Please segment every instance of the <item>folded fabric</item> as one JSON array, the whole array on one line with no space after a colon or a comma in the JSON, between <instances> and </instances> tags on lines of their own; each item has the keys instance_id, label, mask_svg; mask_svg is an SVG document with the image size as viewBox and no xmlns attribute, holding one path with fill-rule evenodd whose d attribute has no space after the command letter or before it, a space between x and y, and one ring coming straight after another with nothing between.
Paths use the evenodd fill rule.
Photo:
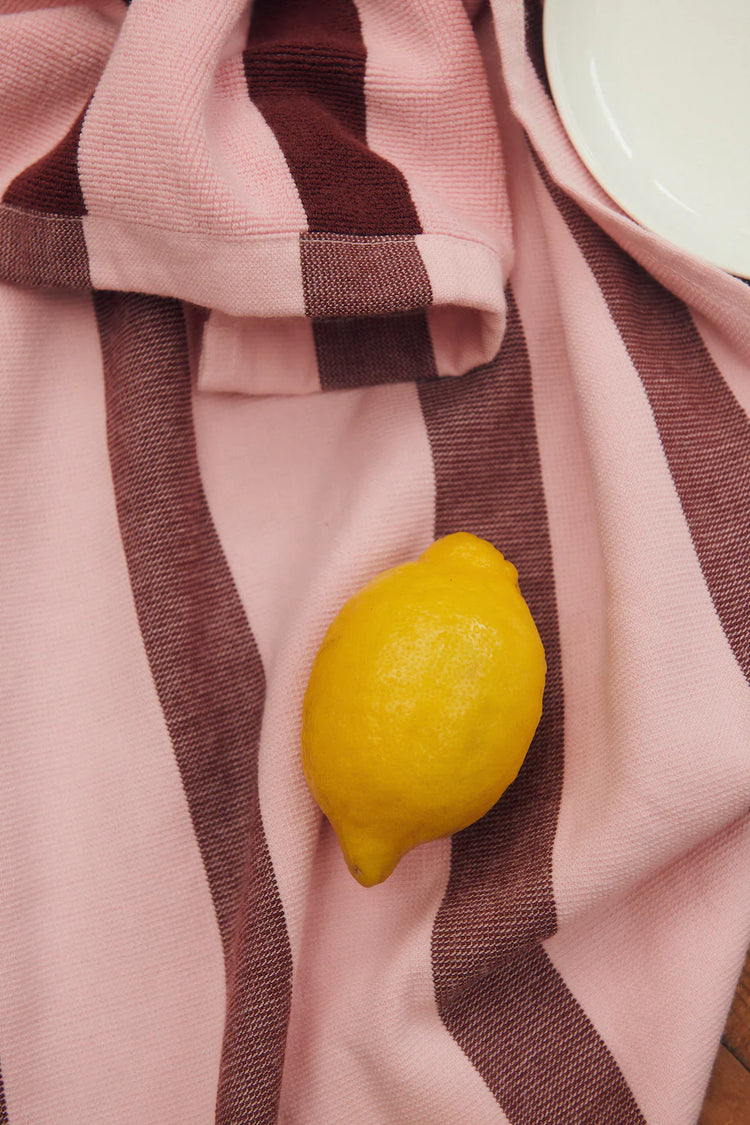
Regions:
<instances>
[{"instance_id":1,"label":"folded fabric","mask_svg":"<svg viewBox=\"0 0 750 1125\"><path fill-rule=\"evenodd\" d=\"M567 1125L688 1125L696 1120L750 933L750 625L750 288L635 225L592 180L566 139L546 83L538 0L319 0L136 0L0 1L0 537L2 685L0 732L0 1121L16 1125L272 1125ZM436 537L461 529L488 538L512 560L547 649L548 678L542 722L518 780L488 815L461 834L414 850L382 886L356 885L305 786L298 757L301 702L315 649L343 600L383 568L415 557Z\"/></svg>"}]
</instances>

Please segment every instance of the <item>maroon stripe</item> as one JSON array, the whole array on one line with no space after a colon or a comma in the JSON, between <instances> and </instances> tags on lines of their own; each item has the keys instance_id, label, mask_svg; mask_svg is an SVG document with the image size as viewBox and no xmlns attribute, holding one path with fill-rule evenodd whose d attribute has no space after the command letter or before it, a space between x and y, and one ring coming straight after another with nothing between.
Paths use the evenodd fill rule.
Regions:
<instances>
[{"instance_id":1,"label":"maroon stripe","mask_svg":"<svg viewBox=\"0 0 750 1125\"><path fill-rule=\"evenodd\" d=\"M144 645L181 775L215 907L226 959L228 1005L217 1108L217 1122L275 1122L290 1000L291 958L281 904L262 827L258 793L257 756L265 689L263 667L209 513L201 484L193 431L187 337L182 308L171 299L119 293L97 293L94 297L103 351L109 449L121 533Z\"/></svg>"},{"instance_id":2,"label":"maroon stripe","mask_svg":"<svg viewBox=\"0 0 750 1125\"><path fill-rule=\"evenodd\" d=\"M750 472L750 420L736 400L706 348L684 303L661 285L554 184L544 168L537 162L546 186L591 269L646 392L706 584L730 646L745 676L750 680Z\"/></svg>"},{"instance_id":3,"label":"maroon stripe","mask_svg":"<svg viewBox=\"0 0 750 1125\"><path fill-rule=\"evenodd\" d=\"M437 377L429 331L424 310L432 301L431 285L422 258L412 238L360 239L314 234L301 236L301 257L306 313L311 317L321 382L324 389L337 389L390 382L415 381Z\"/></svg>"},{"instance_id":4,"label":"maroon stripe","mask_svg":"<svg viewBox=\"0 0 750 1125\"><path fill-rule=\"evenodd\" d=\"M285 0L255 0L244 62L249 93L275 134L296 183L311 230L366 235L420 233L419 221L402 172L367 147L364 81L366 53L356 6L352 0Z\"/></svg>"},{"instance_id":5,"label":"maroon stripe","mask_svg":"<svg viewBox=\"0 0 750 1125\"><path fill-rule=\"evenodd\" d=\"M425 309L433 302L429 277L412 236L422 229L403 173L367 147L365 88L366 49L354 0L286 0L255 0L244 62L249 93L275 134L296 183L311 231L302 235L300 249L306 313L312 320L321 385L327 389L436 378L436 370Z\"/></svg>"},{"instance_id":6,"label":"maroon stripe","mask_svg":"<svg viewBox=\"0 0 750 1125\"><path fill-rule=\"evenodd\" d=\"M9 1121L5 1096L3 1079L0 1071L0 1125L9 1125Z\"/></svg>"},{"instance_id":7,"label":"maroon stripe","mask_svg":"<svg viewBox=\"0 0 750 1125\"><path fill-rule=\"evenodd\" d=\"M432 953L434 983L441 1018L516 1125L566 1120L626 1122L642 1120L609 1052L539 948L539 942L555 932L556 914L552 888L552 851L561 796L564 758L563 688L553 567L534 418L530 363L518 311L509 288L507 330L497 359L468 378L421 385L419 391L434 462L436 481L436 536L467 529L491 541L517 565L523 590L545 645L548 669L542 721L518 779L488 815L453 839L450 880L433 928ZM625 1109L611 1117L564 1116L561 1107L594 1104L615 1092ZM550 1111L550 1089L554 1089L555 1109Z\"/></svg>"},{"instance_id":8,"label":"maroon stripe","mask_svg":"<svg viewBox=\"0 0 750 1125\"><path fill-rule=\"evenodd\" d=\"M421 312L387 317L317 321L312 322L321 385L325 391L388 383L428 381L438 378L425 314Z\"/></svg>"},{"instance_id":9,"label":"maroon stripe","mask_svg":"<svg viewBox=\"0 0 750 1125\"><path fill-rule=\"evenodd\" d=\"M460 1029L459 1041L494 1093L512 1125L621 1125L646 1125L644 1117L608 1049L539 945L498 966L460 995L451 1008L451 1023Z\"/></svg>"},{"instance_id":10,"label":"maroon stripe","mask_svg":"<svg viewBox=\"0 0 750 1125\"><path fill-rule=\"evenodd\" d=\"M78 175L78 145L88 103L78 116L66 135L51 151L21 172L10 184L3 195L3 201L11 206L40 213L81 217L87 213Z\"/></svg>"},{"instance_id":11,"label":"maroon stripe","mask_svg":"<svg viewBox=\"0 0 750 1125\"><path fill-rule=\"evenodd\" d=\"M414 312L429 306L432 300L431 284L421 256L413 239L409 237L377 238L364 238L304 233L300 241L306 315L316 318L379 316Z\"/></svg>"},{"instance_id":12,"label":"maroon stripe","mask_svg":"<svg viewBox=\"0 0 750 1125\"><path fill-rule=\"evenodd\" d=\"M563 693L553 569L531 394L530 366L523 332L512 292L508 290L508 323L501 351L495 361L467 379L441 381L420 387L421 402L433 455L436 479L436 537L466 529L491 541L517 565L523 592L545 644L548 668L542 721L519 777L503 799L478 824L455 836L450 884L434 930L436 987L443 1003L484 972L487 962L498 962L555 932L556 920L551 881L551 855L562 789L563 759Z\"/></svg>"},{"instance_id":13,"label":"maroon stripe","mask_svg":"<svg viewBox=\"0 0 750 1125\"><path fill-rule=\"evenodd\" d=\"M551 92L543 47L543 15L544 9L542 0L524 0L525 32L525 44L526 52L536 72L538 78L547 93L551 98Z\"/></svg>"},{"instance_id":14,"label":"maroon stripe","mask_svg":"<svg viewBox=\"0 0 750 1125\"><path fill-rule=\"evenodd\" d=\"M469 19L472 24L476 22L482 12L488 6L488 0L462 0L463 6Z\"/></svg>"},{"instance_id":15,"label":"maroon stripe","mask_svg":"<svg viewBox=\"0 0 750 1125\"><path fill-rule=\"evenodd\" d=\"M88 254L81 218L31 214L0 204L0 278L11 283L35 288L58 287L77 289L90 289Z\"/></svg>"}]
</instances>

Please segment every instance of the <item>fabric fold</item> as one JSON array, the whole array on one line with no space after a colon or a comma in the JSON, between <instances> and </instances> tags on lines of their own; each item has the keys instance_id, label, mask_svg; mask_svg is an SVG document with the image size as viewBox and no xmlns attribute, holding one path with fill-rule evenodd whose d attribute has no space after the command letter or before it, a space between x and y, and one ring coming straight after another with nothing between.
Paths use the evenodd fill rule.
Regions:
<instances>
[{"instance_id":1,"label":"fabric fold","mask_svg":"<svg viewBox=\"0 0 750 1125\"><path fill-rule=\"evenodd\" d=\"M513 256L502 157L477 47L467 15L444 4L436 22L414 9L405 14L406 26L381 6L345 0L314 10L304 3L253 4L250 14L238 0L224 0L214 8L209 35L203 6L183 0L179 14L144 3L116 9L109 57L88 32L100 66L80 69L85 101L63 133L11 178L0 201L0 230L5 230L2 277L15 283L142 292L179 299L209 310L200 385L207 390L254 394L287 393L462 374L496 355L505 328L504 287ZM409 339L400 319L421 320L433 354L427 369L414 367L414 355L394 371ZM312 377L319 353L345 349L350 357L333 383ZM19 44L38 14L22 9L6 15L6 32ZM255 376L254 342L270 320L278 345L264 349L263 376ZM405 38L430 45L404 87ZM303 324L289 325L293 340L287 348L282 340L290 317L311 320L316 347L311 354ZM38 68L38 40L31 36L17 67ZM58 20L82 25L93 15L75 6ZM407 120L419 103L431 107L425 121ZM50 81L63 81L68 62L56 62ZM113 2L101 5L99 21L112 18ZM300 371L292 356L301 347L307 358ZM373 354L373 343L385 340L383 354Z\"/></svg>"}]
</instances>

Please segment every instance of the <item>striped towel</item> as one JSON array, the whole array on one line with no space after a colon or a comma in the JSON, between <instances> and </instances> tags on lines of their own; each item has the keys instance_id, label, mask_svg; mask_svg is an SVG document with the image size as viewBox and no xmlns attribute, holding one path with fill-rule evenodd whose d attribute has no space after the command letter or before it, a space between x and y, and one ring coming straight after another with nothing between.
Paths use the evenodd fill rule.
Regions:
<instances>
[{"instance_id":1,"label":"striped towel","mask_svg":"<svg viewBox=\"0 0 750 1125\"><path fill-rule=\"evenodd\" d=\"M3 0L0 4L0 538L2 682L0 733L0 1122L16 1125L630 1125L695 1123L750 931L750 288L669 246L625 217L586 173L564 134L545 80L538 0L253 0ZM300 775L300 705L314 652L341 602L373 576L457 529L487 537L516 563L550 663L543 720L519 779L490 813L469 830L413 851L384 885L365 891L352 878Z\"/></svg>"}]
</instances>

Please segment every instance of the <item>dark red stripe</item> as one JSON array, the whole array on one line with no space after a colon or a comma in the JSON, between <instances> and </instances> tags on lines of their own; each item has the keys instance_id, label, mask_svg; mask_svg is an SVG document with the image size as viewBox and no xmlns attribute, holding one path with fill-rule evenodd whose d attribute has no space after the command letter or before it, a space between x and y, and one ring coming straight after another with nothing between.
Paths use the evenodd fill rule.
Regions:
<instances>
[{"instance_id":1,"label":"dark red stripe","mask_svg":"<svg viewBox=\"0 0 750 1125\"><path fill-rule=\"evenodd\" d=\"M635 1122L642 1120L612 1057L538 946L556 930L556 914L552 888L552 851L561 797L564 757L563 689L553 566L534 417L530 365L524 335L512 292L508 289L508 322L502 348L496 360L470 377L420 385L419 392L434 460L436 483L436 536L467 529L491 541L518 566L521 587L540 631L547 655L548 673L542 721L518 779L488 815L453 839L450 880L432 932L432 958L436 997L441 1018L516 1125L581 1121ZM614 1098L615 1116L578 1116L578 1108L605 1098Z\"/></svg>"},{"instance_id":2,"label":"dark red stripe","mask_svg":"<svg viewBox=\"0 0 750 1125\"><path fill-rule=\"evenodd\" d=\"M707 587L730 646L746 678L750 678L750 422L710 356L684 303L661 285L554 184L544 168L537 163L546 186L591 269L646 392Z\"/></svg>"},{"instance_id":3,"label":"dark red stripe","mask_svg":"<svg viewBox=\"0 0 750 1125\"><path fill-rule=\"evenodd\" d=\"M432 289L427 272L416 244L411 237L364 238L304 233L300 239L301 258L306 314L314 319L366 317L411 313L429 306L432 301Z\"/></svg>"},{"instance_id":4,"label":"dark red stripe","mask_svg":"<svg viewBox=\"0 0 750 1125\"><path fill-rule=\"evenodd\" d=\"M262 827L258 796L257 755L265 689L263 667L209 513L201 484L193 432L187 338L182 308L174 300L123 293L98 293L94 296L103 352L109 450L121 533L144 645L181 774L217 914L226 960L228 1005L216 1121L275 1123L290 999L291 959L283 912Z\"/></svg>"},{"instance_id":5,"label":"dark red stripe","mask_svg":"<svg viewBox=\"0 0 750 1125\"><path fill-rule=\"evenodd\" d=\"M40 213L82 217L87 213L78 175L78 145L88 103L75 120L68 132L52 150L20 173L8 186L3 196L3 201L11 206Z\"/></svg>"},{"instance_id":6,"label":"dark red stripe","mask_svg":"<svg viewBox=\"0 0 750 1125\"><path fill-rule=\"evenodd\" d=\"M467 16L472 24L476 22L482 12L488 6L488 0L462 0L463 5L466 12Z\"/></svg>"},{"instance_id":7,"label":"dark red stripe","mask_svg":"<svg viewBox=\"0 0 750 1125\"><path fill-rule=\"evenodd\" d=\"M243 58L249 94L275 134L296 183L311 230L367 235L419 233L421 228L404 176L397 168L367 147L364 81L366 53L356 6L351 0L256 0L253 6L248 42Z\"/></svg>"},{"instance_id":8,"label":"dark red stripe","mask_svg":"<svg viewBox=\"0 0 750 1125\"><path fill-rule=\"evenodd\" d=\"M4 1090L4 1085L1 1071L0 1074L0 1125L9 1125L8 1113Z\"/></svg>"},{"instance_id":9,"label":"dark red stripe","mask_svg":"<svg viewBox=\"0 0 750 1125\"><path fill-rule=\"evenodd\" d=\"M321 383L325 390L436 378L434 358L424 309L432 303L431 285L423 262L413 238L355 239L338 236L313 234L300 237L301 259L306 312L312 319Z\"/></svg>"},{"instance_id":10,"label":"dark red stripe","mask_svg":"<svg viewBox=\"0 0 750 1125\"><path fill-rule=\"evenodd\" d=\"M437 375L426 318L422 312L395 316L313 321L313 329L321 386L326 390L353 388L361 386L437 379Z\"/></svg>"},{"instance_id":11,"label":"dark red stripe","mask_svg":"<svg viewBox=\"0 0 750 1125\"><path fill-rule=\"evenodd\" d=\"M539 80L550 97L551 93L543 46L543 15L544 9L542 0L524 0L525 32L525 42L526 52L533 65Z\"/></svg>"},{"instance_id":12,"label":"dark red stripe","mask_svg":"<svg viewBox=\"0 0 750 1125\"><path fill-rule=\"evenodd\" d=\"M367 147L365 89L366 49L354 0L285 0L255 0L244 62L249 93L275 134L296 183L311 231L301 236L301 259L306 313L312 321L321 384L326 390L389 382L434 379L436 371L425 310L432 302L431 284L415 242L409 237L422 229L403 173Z\"/></svg>"},{"instance_id":13,"label":"dark red stripe","mask_svg":"<svg viewBox=\"0 0 750 1125\"><path fill-rule=\"evenodd\" d=\"M88 254L81 219L28 213L0 204L0 278L13 284L36 288L61 287L76 289L90 289Z\"/></svg>"},{"instance_id":14,"label":"dark red stripe","mask_svg":"<svg viewBox=\"0 0 750 1125\"><path fill-rule=\"evenodd\" d=\"M536 440L528 354L512 291L508 290L508 326L498 358L474 376L420 387L420 397L434 460L436 480L436 537L460 530L472 531L495 544L518 568L522 590L542 636L548 667L542 722L517 781L493 810L476 825L455 837L450 883L433 932L437 994L445 1005L487 968L555 932L556 918L551 882L551 854L561 796L563 768L563 698L555 590L545 502Z\"/></svg>"},{"instance_id":15,"label":"dark red stripe","mask_svg":"<svg viewBox=\"0 0 750 1125\"><path fill-rule=\"evenodd\" d=\"M499 965L455 1000L452 1009L452 1025L460 1027L462 1048L478 1067L512 1125L646 1125L645 1119L608 1049L539 945Z\"/></svg>"}]
</instances>

